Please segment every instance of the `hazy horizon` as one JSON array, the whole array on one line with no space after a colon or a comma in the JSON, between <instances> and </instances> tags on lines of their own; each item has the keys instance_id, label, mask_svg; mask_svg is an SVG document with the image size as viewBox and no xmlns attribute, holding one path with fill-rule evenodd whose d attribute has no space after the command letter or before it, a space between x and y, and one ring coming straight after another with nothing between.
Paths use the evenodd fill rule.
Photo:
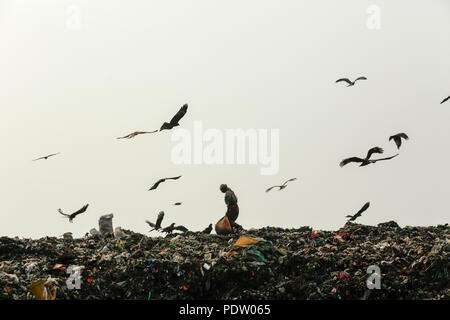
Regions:
<instances>
[{"instance_id":1,"label":"hazy horizon","mask_svg":"<svg viewBox=\"0 0 450 320\"><path fill-rule=\"evenodd\" d=\"M446 203L450 170L446 170L450 157L447 141L450 136L450 101L440 105L441 100L450 95L450 4L449 0L423 1L298 1L234 0L223 2L209 0L183 1L111 1L0 0L0 137L4 156L0 158L2 204L0 236L32 237L57 236L70 231L78 238L97 226L100 215L114 213L113 225L149 235L146 220L154 221L159 211L165 211L163 227L173 222L198 232L225 215L226 208L219 185L225 183L234 190L239 200L240 213L237 222L247 229L268 226L288 228L310 226L315 229L336 230L346 223L346 215L355 213L369 200L370 208L355 222L372 225L394 219L400 226L448 224ZM175 165L171 160L173 130L121 140L115 139L137 130L155 130L172 117L185 102L190 106L179 127L192 131L197 120L205 127L224 131L228 129L280 129L279 172L274 175L260 175L260 165ZM401 154L394 159L363 167L353 164L340 168L340 160L353 156L365 156L368 148L382 146L385 156ZM373 4L380 8L380 30L369 30L367 8ZM58 207L69 214L88 203L90 208L70 223L57 212ZM389 136L403 131L411 137L398 150ZM279 184L292 177L298 177L285 190L264 192L270 185ZM368 77L351 88L335 80L344 77L354 79L359 76ZM179 176L183 178L161 184L157 190L147 191L158 178ZM31 161L56 151L62 153L47 160Z\"/></svg>"}]
</instances>

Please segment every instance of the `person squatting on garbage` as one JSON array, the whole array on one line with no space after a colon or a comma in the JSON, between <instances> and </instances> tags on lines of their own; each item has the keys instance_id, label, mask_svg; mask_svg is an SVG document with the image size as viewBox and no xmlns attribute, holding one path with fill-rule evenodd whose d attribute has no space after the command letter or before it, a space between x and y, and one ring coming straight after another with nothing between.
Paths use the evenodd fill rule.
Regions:
<instances>
[{"instance_id":1,"label":"person squatting on garbage","mask_svg":"<svg viewBox=\"0 0 450 320\"><path fill-rule=\"evenodd\" d=\"M227 210L226 215L232 227L236 226L240 226L235 222L238 217L239 213L239 208L237 202L238 200L234 192L225 184L221 184L220 187L221 192L225 193L225 195L224 199L227 206Z\"/></svg>"}]
</instances>

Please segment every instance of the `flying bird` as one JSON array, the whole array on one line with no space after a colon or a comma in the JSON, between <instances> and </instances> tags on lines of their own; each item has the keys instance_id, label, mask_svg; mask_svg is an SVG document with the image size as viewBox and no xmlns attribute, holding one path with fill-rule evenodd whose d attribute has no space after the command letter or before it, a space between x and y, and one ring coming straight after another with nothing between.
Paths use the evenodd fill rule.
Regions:
<instances>
[{"instance_id":1,"label":"flying bird","mask_svg":"<svg viewBox=\"0 0 450 320\"><path fill-rule=\"evenodd\" d=\"M442 104L449 100L450 98L450 96L446 97L448 98L443 99L441 103L439 104Z\"/></svg>"},{"instance_id":2,"label":"flying bird","mask_svg":"<svg viewBox=\"0 0 450 320\"><path fill-rule=\"evenodd\" d=\"M158 132L158 130L154 130L156 131L147 132L149 131L138 131L134 132L122 137L118 137L117 139L129 139L133 138L138 135L143 134L148 134Z\"/></svg>"},{"instance_id":3,"label":"flying bird","mask_svg":"<svg viewBox=\"0 0 450 320\"><path fill-rule=\"evenodd\" d=\"M182 202L177 202L172 205L178 206L182 204Z\"/></svg>"},{"instance_id":4,"label":"flying bird","mask_svg":"<svg viewBox=\"0 0 450 320\"><path fill-rule=\"evenodd\" d=\"M172 224L162 229L161 232L164 232L169 234L173 232L175 229L175 223L172 223Z\"/></svg>"},{"instance_id":5,"label":"flying bird","mask_svg":"<svg viewBox=\"0 0 450 320\"><path fill-rule=\"evenodd\" d=\"M58 212L68 218L70 223L72 223L72 220L78 215L85 212L87 209L89 205L90 204L86 204L86 205L82 207L82 208L75 212L69 215L70 214L66 214L60 209L58 209Z\"/></svg>"},{"instance_id":6,"label":"flying bird","mask_svg":"<svg viewBox=\"0 0 450 320\"><path fill-rule=\"evenodd\" d=\"M393 139L397 147L397 149L399 149L402 143L402 138L406 140L410 139L409 138L405 133L399 133L394 135L393 135L389 137L389 141L391 141Z\"/></svg>"},{"instance_id":7,"label":"flying bird","mask_svg":"<svg viewBox=\"0 0 450 320\"><path fill-rule=\"evenodd\" d=\"M342 160L340 164L340 168L351 162L354 162L361 163L360 166L365 166L372 163L376 163L377 161L388 160L398 156L398 154L394 155L394 156L378 159L370 159L371 155L374 153L382 153L385 151L381 148L379 147L375 147L370 149L369 150L366 157L365 158L353 157Z\"/></svg>"},{"instance_id":8,"label":"flying bird","mask_svg":"<svg viewBox=\"0 0 450 320\"><path fill-rule=\"evenodd\" d=\"M348 83L348 86L346 87L354 86L356 82L356 81L361 80L367 80L367 78L365 77L360 77L356 78L353 82L347 78L343 78L336 80L335 84L336 83L340 82L344 82Z\"/></svg>"},{"instance_id":9,"label":"flying bird","mask_svg":"<svg viewBox=\"0 0 450 320\"><path fill-rule=\"evenodd\" d=\"M211 224L200 233L209 234L210 234L212 230L212 224Z\"/></svg>"},{"instance_id":10,"label":"flying bird","mask_svg":"<svg viewBox=\"0 0 450 320\"><path fill-rule=\"evenodd\" d=\"M370 202L367 202L356 214L352 215L347 215L346 217L350 219L347 221L353 221L357 219L357 218L361 216L361 214L369 208L370 204Z\"/></svg>"},{"instance_id":11,"label":"flying bird","mask_svg":"<svg viewBox=\"0 0 450 320\"><path fill-rule=\"evenodd\" d=\"M161 228L161 224L164 217L164 211L160 211L162 212L159 212L156 223L153 223L147 220L144 221L148 224L149 224L149 226L153 228L150 232L154 230L159 230Z\"/></svg>"},{"instance_id":12,"label":"flying bird","mask_svg":"<svg viewBox=\"0 0 450 320\"><path fill-rule=\"evenodd\" d=\"M278 187L280 191L281 190L287 187L287 184L288 182L296 180L298 178L292 178L286 181L281 185L279 185L273 186L267 189L266 192L268 192L274 188L277 187Z\"/></svg>"},{"instance_id":13,"label":"flying bird","mask_svg":"<svg viewBox=\"0 0 450 320\"><path fill-rule=\"evenodd\" d=\"M167 178L163 178L158 180L148 191L156 189L159 185L161 183L167 180L176 180L180 178L182 176L180 175L181 176Z\"/></svg>"},{"instance_id":14,"label":"flying bird","mask_svg":"<svg viewBox=\"0 0 450 320\"><path fill-rule=\"evenodd\" d=\"M170 121L169 123L166 122L161 126L160 131L165 130L169 130L176 126L179 126L179 122L183 117L186 113L188 108L188 104L184 104Z\"/></svg>"},{"instance_id":15,"label":"flying bird","mask_svg":"<svg viewBox=\"0 0 450 320\"><path fill-rule=\"evenodd\" d=\"M46 156L41 157L33 160L31 161L35 161L43 159L47 160L48 158L59 154L61 153L59 151L58 153L50 154Z\"/></svg>"}]
</instances>

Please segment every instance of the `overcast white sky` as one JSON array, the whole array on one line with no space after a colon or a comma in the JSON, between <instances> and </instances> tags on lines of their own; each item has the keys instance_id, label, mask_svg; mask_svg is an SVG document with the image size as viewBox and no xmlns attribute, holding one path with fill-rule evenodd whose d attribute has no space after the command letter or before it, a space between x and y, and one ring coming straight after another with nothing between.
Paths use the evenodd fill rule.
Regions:
<instances>
[{"instance_id":1,"label":"overcast white sky","mask_svg":"<svg viewBox=\"0 0 450 320\"><path fill-rule=\"evenodd\" d=\"M368 200L372 205L358 222L373 225L393 219L401 225L434 225L448 223L450 103L439 105L440 101L450 94L450 4L448 0L347 1L183 0L139 1L93 0L0 0L0 141L3 152L0 162L0 235L27 237L57 236L70 230L77 238L96 226L101 215L114 213L113 225L143 233L149 229L144 220L155 220L160 209L166 212L163 226L173 222L198 231L218 221L226 210L219 184L227 183L239 197L240 215L237 221L246 228L270 226L289 227L311 226L317 229L337 229L345 223L345 215L354 213ZM222 130L237 128L280 129L280 171L274 176L262 176L258 165L174 165L170 159L172 130L124 141L115 138L137 130L155 130L185 103L189 104L189 111L181 121L182 127L192 131L195 120L201 120L204 127ZM380 145L388 156L398 151L388 136L405 131L411 138L403 144L398 158L361 168L355 165L339 168L339 161L350 156L364 156L369 148ZM369 5L377 5L381 10L381 30L371 30L366 26ZM87 203L91 204L88 210L71 224L57 213L58 207L70 213ZM349 88L333 82L341 77L355 78L362 75L369 79ZM184 175L179 181L167 181L154 191L146 191L159 177ZM282 191L264 192L266 188L292 177L299 178ZM54 152L62 153L46 161L30 160ZM78 9L80 13L79 30L74 15ZM171 206L176 201L184 202L181 207Z\"/></svg>"}]
</instances>

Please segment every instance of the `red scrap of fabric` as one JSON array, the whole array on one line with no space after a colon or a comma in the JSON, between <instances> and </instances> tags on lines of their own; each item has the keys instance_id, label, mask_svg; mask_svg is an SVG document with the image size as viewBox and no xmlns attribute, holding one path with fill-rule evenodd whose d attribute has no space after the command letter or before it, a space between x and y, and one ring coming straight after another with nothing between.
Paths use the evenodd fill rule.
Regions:
<instances>
[{"instance_id":1,"label":"red scrap of fabric","mask_svg":"<svg viewBox=\"0 0 450 320\"><path fill-rule=\"evenodd\" d=\"M319 236L319 234L313 232L309 232L308 234L307 232L307 236L311 237L309 238L314 238Z\"/></svg>"},{"instance_id":2,"label":"red scrap of fabric","mask_svg":"<svg viewBox=\"0 0 450 320\"><path fill-rule=\"evenodd\" d=\"M349 278L352 277L348 274L343 272L340 272L339 275L340 279L345 278Z\"/></svg>"}]
</instances>

